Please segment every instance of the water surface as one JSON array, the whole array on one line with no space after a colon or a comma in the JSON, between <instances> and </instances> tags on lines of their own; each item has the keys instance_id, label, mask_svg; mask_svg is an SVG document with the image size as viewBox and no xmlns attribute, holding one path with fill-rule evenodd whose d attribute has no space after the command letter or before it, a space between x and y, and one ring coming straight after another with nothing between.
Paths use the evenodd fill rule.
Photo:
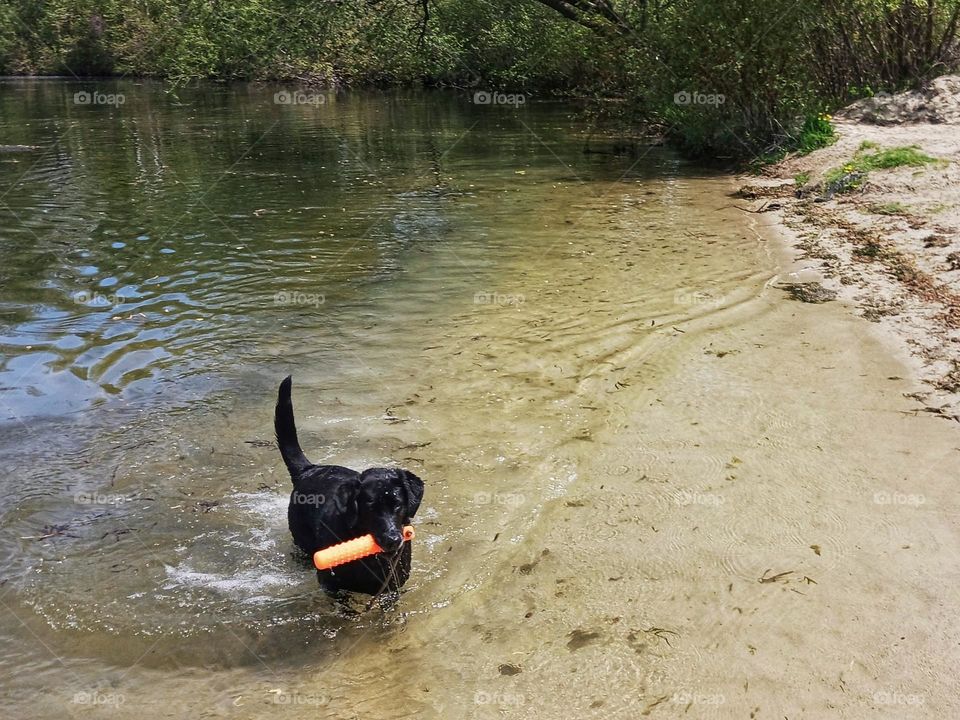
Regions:
<instances>
[{"instance_id":1,"label":"water surface","mask_svg":"<svg viewBox=\"0 0 960 720\"><path fill-rule=\"evenodd\" d=\"M0 455L6 470L0 501L0 631L8 709L19 718L78 712L127 716L259 717L277 711L295 717L552 716L553 698L587 716L634 717L664 692L720 693L685 648L672 671L663 655L683 644L682 595L706 577L755 584L767 560L742 544L778 535L744 517L784 521L781 492L810 499L805 473L779 473L759 507L694 524L684 513L719 508L751 447L769 450L746 475L765 477L834 433L841 420L800 404L788 414L771 398L784 393L774 369L799 353L801 367L820 358L802 348L755 352L793 320L765 286L776 271L765 244L730 201L727 179L696 169L659 147L632 156L583 152L586 129L564 105L476 106L457 94L331 94L310 105L277 104L274 86L208 85L174 91L159 84L46 81L0 84L3 142L36 148L0 154L2 279L0 302ZM284 518L289 482L270 439L275 385L290 372L303 446L311 459L348 465L401 464L423 476L428 490L419 516L413 575L398 606L361 613L318 593L313 575L294 558ZM596 572L589 589L627 580L615 597L639 611L666 602L653 641L589 593L563 586ZM74 92L123 93L123 105L77 105ZM590 544L606 539L628 553L599 566ZM639 559L652 540L634 534L655 524L662 550ZM796 529L788 543L807 552L806 530ZM591 506L598 515L579 521L570 514ZM576 671L580 693L563 694ZM822 522L846 527L837 513Z\"/></svg>"}]
</instances>

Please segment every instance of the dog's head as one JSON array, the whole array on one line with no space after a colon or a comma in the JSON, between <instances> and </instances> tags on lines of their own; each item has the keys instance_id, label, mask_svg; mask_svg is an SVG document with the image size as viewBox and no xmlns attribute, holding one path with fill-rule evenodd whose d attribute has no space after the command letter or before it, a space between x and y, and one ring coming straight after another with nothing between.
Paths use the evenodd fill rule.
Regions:
<instances>
[{"instance_id":1,"label":"dog's head","mask_svg":"<svg viewBox=\"0 0 960 720\"><path fill-rule=\"evenodd\" d=\"M409 523L419 508L424 492L424 484L418 476L408 470L384 468L372 468L361 472L359 484L355 486L355 504L359 528L365 532L372 533L378 544L387 552L394 552L401 547L403 540L403 526Z\"/></svg>"}]
</instances>

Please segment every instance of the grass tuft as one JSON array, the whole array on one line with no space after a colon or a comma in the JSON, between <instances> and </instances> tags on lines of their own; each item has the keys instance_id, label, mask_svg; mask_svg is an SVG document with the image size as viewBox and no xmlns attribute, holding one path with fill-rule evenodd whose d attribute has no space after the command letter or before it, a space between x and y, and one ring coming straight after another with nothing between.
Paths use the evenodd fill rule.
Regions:
<instances>
[{"instance_id":1,"label":"grass tuft","mask_svg":"<svg viewBox=\"0 0 960 720\"><path fill-rule=\"evenodd\" d=\"M859 173L864 175L871 171L881 169L890 169L900 167L923 167L927 165L945 162L925 154L916 145L892 148L869 153L864 151L873 148L876 144L869 144L865 141L851 160L843 166L831 169L824 176L824 183L829 186L834 184L852 173ZM851 185L849 189L860 184Z\"/></svg>"},{"instance_id":2,"label":"grass tuft","mask_svg":"<svg viewBox=\"0 0 960 720\"><path fill-rule=\"evenodd\" d=\"M901 203L897 202L888 202L869 205L868 209L871 213L892 216L905 216L911 214L909 209Z\"/></svg>"}]
</instances>

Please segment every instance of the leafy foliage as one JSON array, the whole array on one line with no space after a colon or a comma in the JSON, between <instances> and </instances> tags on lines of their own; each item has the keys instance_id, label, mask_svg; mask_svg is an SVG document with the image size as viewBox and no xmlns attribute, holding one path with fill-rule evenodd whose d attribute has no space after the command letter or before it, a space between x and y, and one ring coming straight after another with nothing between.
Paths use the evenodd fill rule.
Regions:
<instances>
[{"instance_id":1,"label":"leafy foliage","mask_svg":"<svg viewBox=\"0 0 960 720\"><path fill-rule=\"evenodd\" d=\"M960 0L461 0L142 0L136 3L111 0L0 0L0 72L162 76L181 82L196 78L288 79L306 83L420 84L561 93L594 99L593 116L633 135L638 127L658 130L692 154L717 158L776 157L789 150L806 152L833 141L826 112L856 97L905 88L957 66Z\"/></svg>"}]
</instances>

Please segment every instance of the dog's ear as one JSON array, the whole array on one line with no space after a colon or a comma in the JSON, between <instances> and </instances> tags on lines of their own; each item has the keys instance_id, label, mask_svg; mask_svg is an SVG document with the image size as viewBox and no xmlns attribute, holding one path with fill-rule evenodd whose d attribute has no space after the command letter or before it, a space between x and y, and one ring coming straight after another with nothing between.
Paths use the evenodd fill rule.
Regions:
<instances>
[{"instance_id":1,"label":"dog's ear","mask_svg":"<svg viewBox=\"0 0 960 720\"><path fill-rule=\"evenodd\" d=\"M360 482L354 478L339 483L330 494L330 498L338 515L338 519L350 527L354 526L357 522L359 517L358 506L358 497L360 489Z\"/></svg>"},{"instance_id":2,"label":"dog's ear","mask_svg":"<svg viewBox=\"0 0 960 720\"><path fill-rule=\"evenodd\" d=\"M424 483L417 475L407 470L398 470L398 474L403 485L407 493L407 515L410 519L415 515L421 503L424 492Z\"/></svg>"}]
</instances>

